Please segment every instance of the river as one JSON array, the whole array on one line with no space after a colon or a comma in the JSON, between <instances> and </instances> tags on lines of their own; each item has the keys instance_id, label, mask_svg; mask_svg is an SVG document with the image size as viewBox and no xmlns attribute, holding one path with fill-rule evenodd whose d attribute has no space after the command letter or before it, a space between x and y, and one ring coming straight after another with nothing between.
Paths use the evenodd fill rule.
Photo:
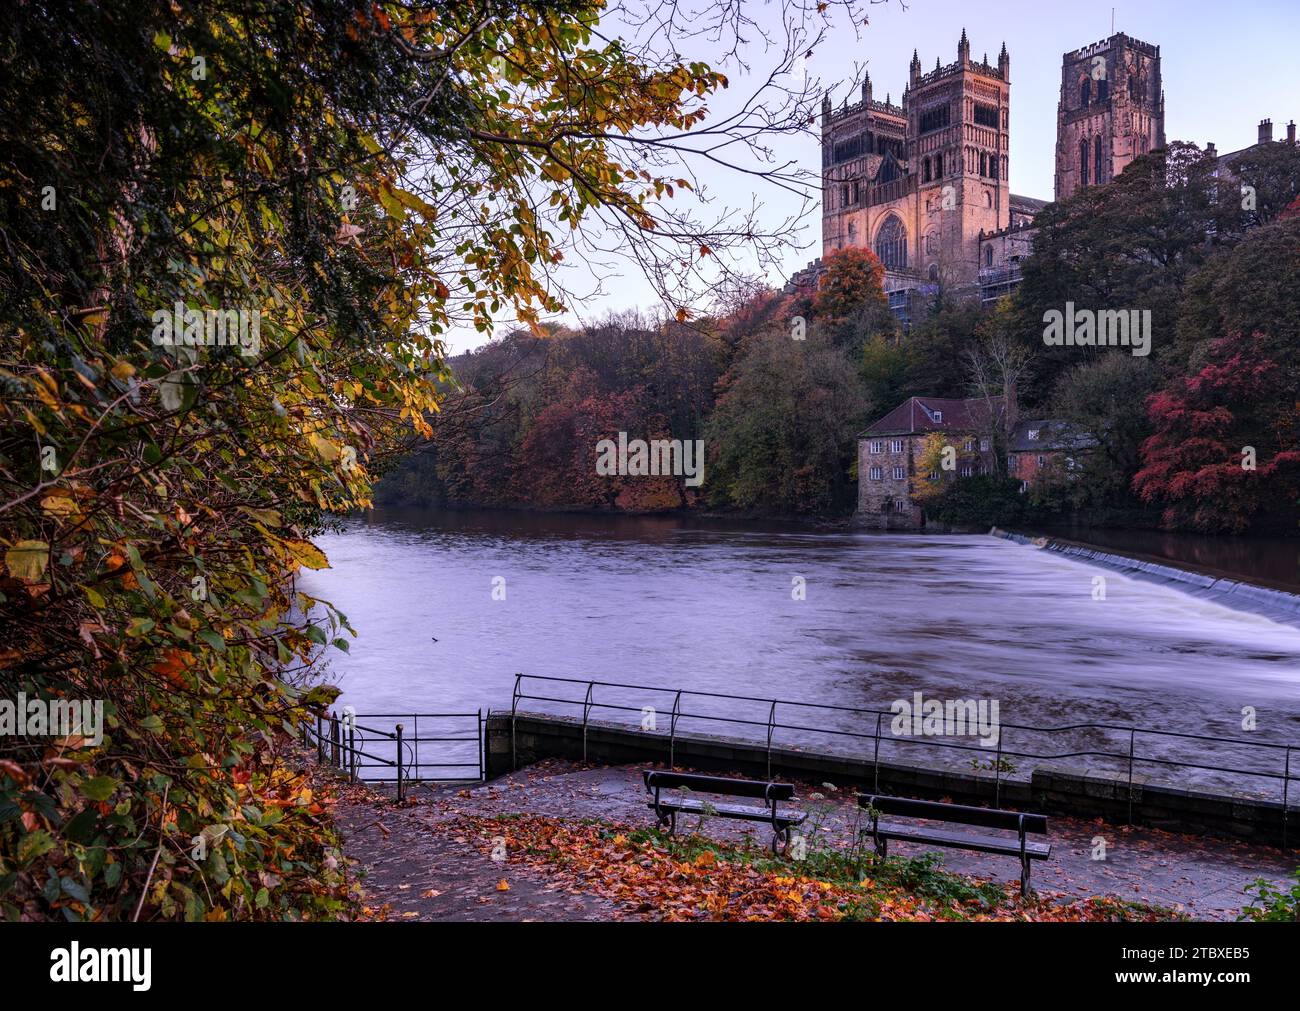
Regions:
<instances>
[{"instance_id":1,"label":"river","mask_svg":"<svg viewBox=\"0 0 1300 1011\"><path fill-rule=\"evenodd\" d=\"M390 713L508 709L517 672L884 710L901 698L997 700L1001 724L1034 727L1105 723L1138 728L1137 754L1197 764L1282 771L1284 753L1142 734L1158 730L1300 745L1300 628L1189 593L1177 584L1133 577L1073 558L988 536L823 532L793 526L740 524L681 517L564 516L526 513L379 510L319 540L333 567L303 576L302 589L336 603L359 632L348 655L332 650L331 677L357 711ZM776 721L813 730L777 729L775 743L859 753L874 742L814 733L815 728L875 733L874 715L782 707ZM1040 754L1128 749L1128 733L1097 729L1052 736L1004 728L1003 748ZM764 738L768 705L694 697L681 706L687 712L752 720L752 725L683 720L678 729ZM1279 795L1278 781L1147 764L1139 770L1159 781L1191 782ZM628 707L592 715L637 724L648 705L666 722L673 695L597 688L595 701ZM992 749L929 757L933 749L891 739L882 755L925 763L991 760ZM527 694L583 699L585 688L533 682ZM581 708L530 700L520 707L581 714ZM1121 767L1124 762L1074 757L1074 765ZM1012 760L1011 774L1023 774L1036 760ZM1244 708L1253 709L1255 727L1243 729Z\"/></svg>"}]
</instances>

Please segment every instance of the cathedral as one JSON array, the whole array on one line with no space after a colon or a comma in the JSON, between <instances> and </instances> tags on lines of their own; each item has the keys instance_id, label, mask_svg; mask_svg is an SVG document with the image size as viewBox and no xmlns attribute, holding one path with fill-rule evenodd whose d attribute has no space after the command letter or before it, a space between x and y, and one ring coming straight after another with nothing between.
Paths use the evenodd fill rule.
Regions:
<instances>
[{"instance_id":1,"label":"cathedral","mask_svg":"<svg viewBox=\"0 0 1300 1011\"><path fill-rule=\"evenodd\" d=\"M885 288L895 309L905 313L908 293L979 289L985 299L997 298L1018 280L1020 260L1030 252L1033 217L1048 201L1011 194L1009 156L1011 60L1004 43L995 63L972 59L970 43L963 29L954 62L925 71L915 50L900 104L875 100L869 75L863 80L860 101L834 109L824 97L821 120L823 193L822 216L823 254L846 247L871 248L886 268ZM1057 131L1056 198L1061 200L1079 187L1110 179L1134 158L1165 145L1159 49L1121 34L1064 55Z\"/></svg>"}]
</instances>

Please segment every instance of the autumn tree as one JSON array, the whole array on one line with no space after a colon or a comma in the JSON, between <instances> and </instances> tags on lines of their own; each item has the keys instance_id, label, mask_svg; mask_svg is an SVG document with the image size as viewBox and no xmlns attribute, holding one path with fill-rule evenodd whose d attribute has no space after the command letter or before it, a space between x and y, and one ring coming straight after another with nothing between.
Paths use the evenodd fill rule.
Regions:
<instances>
[{"instance_id":1,"label":"autumn tree","mask_svg":"<svg viewBox=\"0 0 1300 1011\"><path fill-rule=\"evenodd\" d=\"M1295 529L1295 503L1300 492L1300 438L1297 433L1297 410L1293 392L1287 389L1281 369L1264 353L1260 336L1231 335L1213 343L1209 362L1194 375L1181 377L1148 399L1148 409L1155 432L1142 443L1142 465L1132 482L1142 501L1161 506L1166 526L1214 532L1240 532L1254 525L1278 524Z\"/></svg>"},{"instance_id":2,"label":"autumn tree","mask_svg":"<svg viewBox=\"0 0 1300 1011\"><path fill-rule=\"evenodd\" d=\"M296 590L295 572L329 564L310 538L328 515L368 506L374 477L397 454L434 433L430 420L451 388L441 341L453 326L488 331L503 314L542 335L546 316L566 308L555 273L564 258L613 243L644 265L673 306L708 288L735 245L763 261L782 241L747 213L703 217L687 203L692 136L712 138L715 162L740 149L760 154L766 132L806 131L815 99L796 88L780 110L763 102L707 124L708 101L728 84L724 72L677 56L672 43L638 49L600 28L600 3L145 0L64 0L16 6L0 23L6 73L0 85L0 239L0 534L5 568L0 573L0 668L7 689L36 698L104 699L108 723L103 743L6 741L0 779L0 908L6 918L136 919L315 918L349 915L341 859L320 800L277 755L285 736L334 697L312 683L323 647L347 648L350 631L342 614ZM790 181L780 167L756 166L755 176ZM791 35L784 69L809 37Z\"/></svg>"}]
</instances>

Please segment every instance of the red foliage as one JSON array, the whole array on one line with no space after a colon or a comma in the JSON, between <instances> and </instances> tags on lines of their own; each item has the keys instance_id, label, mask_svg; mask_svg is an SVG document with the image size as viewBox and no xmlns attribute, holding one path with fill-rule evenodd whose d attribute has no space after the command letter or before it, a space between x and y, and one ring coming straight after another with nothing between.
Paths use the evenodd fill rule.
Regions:
<instances>
[{"instance_id":1,"label":"red foliage","mask_svg":"<svg viewBox=\"0 0 1300 1011\"><path fill-rule=\"evenodd\" d=\"M828 253L823 261L826 271L822 277L813 304L815 315L825 319L845 317L855 308L872 301L884 302L883 283L885 271L881 262L870 250L854 247L848 247Z\"/></svg>"},{"instance_id":2,"label":"red foliage","mask_svg":"<svg viewBox=\"0 0 1300 1011\"><path fill-rule=\"evenodd\" d=\"M1164 390L1148 398L1148 411L1156 432L1141 445L1143 465L1133 479L1134 489L1145 503L1165 503L1163 519L1167 526L1231 532L1244 531L1258 514L1286 507L1300 489L1300 446L1296 445L1294 397L1276 363L1262 352L1259 339L1233 335L1214 342L1210 362L1195 375L1176 379ZM1254 468L1244 466L1248 446L1255 452Z\"/></svg>"},{"instance_id":3,"label":"red foliage","mask_svg":"<svg viewBox=\"0 0 1300 1011\"><path fill-rule=\"evenodd\" d=\"M1297 196L1288 207L1283 210L1279 216L1279 220L1285 220L1293 218L1300 218L1300 196Z\"/></svg>"},{"instance_id":4,"label":"red foliage","mask_svg":"<svg viewBox=\"0 0 1300 1011\"><path fill-rule=\"evenodd\" d=\"M607 439L617 442L619 431L627 432L629 440L669 438L663 418L646 418L641 408L642 390L638 389L617 393L574 395L548 405L537 415L524 440L516 469L516 489L519 499L539 508L578 509L616 508L622 511L655 511L681 507L683 501L679 478L671 476L608 476L597 473L598 442Z\"/></svg>"}]
</instances>

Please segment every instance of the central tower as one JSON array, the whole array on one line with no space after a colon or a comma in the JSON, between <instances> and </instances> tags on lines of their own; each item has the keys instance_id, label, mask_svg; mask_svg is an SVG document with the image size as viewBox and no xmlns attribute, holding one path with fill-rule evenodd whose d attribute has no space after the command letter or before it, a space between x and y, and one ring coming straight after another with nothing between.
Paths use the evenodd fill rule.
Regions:
<instances>
[{"instance_id":1,"label":"central tower","mask_svg":"<svg viewBox=\"0 0 1300 1011\"><path fill-rule=\"evenodd\" d=\"M1064 55L1058 114L1055 184L1055 199L1061 201L1087 185L1105 184L1136 158L1165 146L1164 107L1159 48L1121 33Z\"/></svg>"}]
</instances>

